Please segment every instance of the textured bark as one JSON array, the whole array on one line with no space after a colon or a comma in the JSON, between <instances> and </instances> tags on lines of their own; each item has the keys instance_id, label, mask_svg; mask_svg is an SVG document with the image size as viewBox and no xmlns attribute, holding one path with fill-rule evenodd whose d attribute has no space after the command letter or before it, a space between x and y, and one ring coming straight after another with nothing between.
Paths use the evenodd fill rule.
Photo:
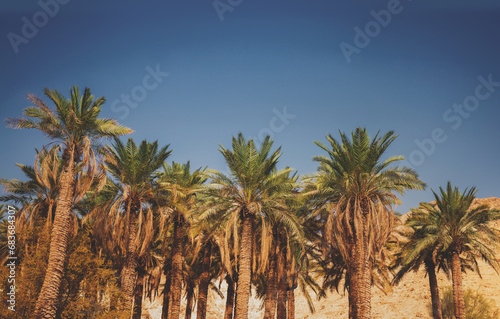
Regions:
<instances>
[{"instance_id":1,"label":"textured bark","mask_svg":"<svg viewBox=\"0 0 500 319\"><path fill-rule=\"evenodd\" d=\"M350 247L350 258L348 261L349 298L349 319L359 319L364 318L362 306L363 294L365 291L363 282L364 278L364 270L365 266L364 259L364 252L362 232L358 232L352 240Z\"/></svg>"},{"instance_id":2,"label":"textured bark","mask_svg":"<svg viewBox=\"0 0 500 319\"><path fill-rule=\"evenodd\" d=\"M275 317L277 301L278 282L277 271L277 266L276 257L277 247L276 243L278 238L277 237L277 230L273 228L273 241L269 259L268 283L267 288L265 299L265 308L264 319L274 319Z\"/></svg>"},{"instance_id":3,"label":"textured bark","mask_svg":"<svg viewBox=\"0 0 500 319\"><path fill-rule=\"evenodd\" d=\"M210 274L211 262L212 246L211 242L208 242L204 252L202 268L202 273L200 277L199 290L197 310L197 319L206 319L208 290L210 281Z\"/></svg>"},{"instance_id":4,"label":"textured bark","mask_svg":"<svg viewBox=\"0 0 500 319\"><path fill-rule=\"evenodd\" d=\"M361 319L371 319L371 280L372 282L371 273L372 263L368 257L364 257L368 259L364 261L363 276L361 292L361 301L360 299L361 305L361 315L357 316Z\"/></svg>"},{"instance_id":5,"label":"textured bark","mask_svg":"<svg viewBox=\"0 0 500 319\"><path fill-rule=\"evenodd\" d=\"M131 212L129 222L129 234L126 260L121 276L121 289L124 294L124 298L122 308L132 314L132 307L134 299L134 294L135 286L137 278L137 251L135 243L135 238L137 235L137 231L136 216L135 212Z\"/></svg>"},{"instance_id":6,"label":"textured bark","mask_svg":"<svg viewBox=\"0 0 500 319\"><path fill-rule=\"evenodd\" d=\"M245 214L242 221L242 229L240 249L239 270L238 282L235 319L248 319L248 306L250 297L251 283L251 271L252 253L253 221L253 216Z\"/></svg>"},{"instance_id":7,"label":"textured bark","mask_svg":"<svg viewBox=\"0 0 500 319\"><path fill-rule=\"evenodd\" d=\"M452 254L452 270L453 292L454 304L455 314L456 319L465 319L465 308L462 283L461 267L461 263L458 252L455 250Z\"/></svg>"},{"instance_id":8,"label":"textured bark","mask_svg":"<svg viewBox=\"0 0 500 319\"><path fill-rule=\"evenodd\" d=\"M433 317L435 319L443 319L442 315L441 304L439 293L439 289L435 270L435 266L434 262L430 259L425 260L425 264L429 279L429 283L431 294Z\"/></svg>"},{"instance_id":9,"label":"textured bark","mask_svg":"<svg viewBox=\"0 0 500 319\"><path fill-rule=\"evenodd\" d=\"M134 297L134 306L132 319L141 319L142 313L142 305L144 289L144 282L145 272L143 271L139 271L138 274L135 288Z\"/></svg>"},{"instance_id":10,"label":"textured bark","mask_svg":"<svg viewBox=\"0 0 500 319\"><path fill-rule=\"evenodd\" d=\"M171 288L171 297L172 303L169 310L170 314L169 319L178 319L180 314L181 299L182 289L182 268L183 256L182 249L183 227L183 223L182 216L177 216L174 221L174 229L173 250L172 255Z\"/></svg>"},{"instance_id":11,"label":"textured bark","mask_svg":"<svg viewBox=\"0 0 500 319\"><path fill-rule=\"evenodd\" d=\"M57 202L51 238L48 265L42 288L36 303L34 317L38 319L44 318L45 319L56 317L60 285L64 272L64 266L69 235L71 227L71 212L74 194L75 173L74 150L66 148L65 153L67 155L60 178L60 193Z\"/></svg>"},{"instance_id":12,"label":"textured bark","mask_svg":"<svg viewBox=\"0 0 500 319\"><path fill-rule=\"evenodd\" d=\"M294 289L290 289L288 292L288 319L295 319L295 300Z\"/></svg>"},{"instance_id":13,"label":"textured bark","mask_svg":"<svg viewBox=\"0 0 500 319\"><path fill-rule=\"evenodd\" d=\"M349 319L357 319L357 307L358 289L357 274L356 269L352 268L348 276L348 292L349 314Z\"/></svg>"},{"instance_id":14,"label":"textured bark","mask_svg":"<svg viewBox=\"0 0 500 319\"><path fill-rule=\"evenodd\" d=\"M287 281L286 260L285 251L280 251L278 255L278 276L279 280L278 287L277 313L276 319L287 319L287 310L286 305L288 297L287 293L288 287Z\"/></svg>"},{"instance_id":15,"label":"textured bark","mask_svg":"<svg viewBox=\"0 0 500 319\"><path fill-rule=\"evenodd\" d=\"M164 287L163 293L163 297L162 312L161 319L168 319L170 294L171 280L171 275L170 277L171 269L171 260L165 260L164 265L164 274L166 277L166 281Z\"/></svg>"},{"instance_id":16,"label":"textured bark","mask_svg":"<svg viewBox=\"0 0 500 319\"><path fill-rule=\"evenodd\" d=\"M193 285L189 285L189 286L187 289L187 293L186 300L187 298L185 314L185 319L191 319L193 305L194 293L194 289Z\"/></svg>"},{"instance_id":17,"label":"textured bark","mask_svg":"<svg viewBox=\"0 0 500 319\"><path fill-rule=\"evenodd\" d=\"M225 310L224 319L231 319L233 318L234 304L234 283L230 275L226 275L226 282L228 286L227 291L226 303Z\"/></svg>"},{"instance_id":18,"label":"textured bark","mask_svg":"<svg viewBox=\"0 0 500 319\"><path fill-rule=\"evenodd\" d=\"M368 238L367 223L366 216L363 216L362 224L363 223L362 229L356 241L357 251L360 263L358 265L358 300L359 304L357 312L357 319L371 319L371 267L372 265L368 251L368 245L369 247Z\"/></svg>"}]
</instances>

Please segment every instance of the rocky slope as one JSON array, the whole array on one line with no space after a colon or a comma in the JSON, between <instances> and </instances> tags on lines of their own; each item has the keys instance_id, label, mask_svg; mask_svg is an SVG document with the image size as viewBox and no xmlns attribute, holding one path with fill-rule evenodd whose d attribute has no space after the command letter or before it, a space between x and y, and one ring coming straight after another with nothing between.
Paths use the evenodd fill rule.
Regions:
<instances>
[{"instance_id":1,"label":"rocky slope","mask_svg":"<svg viewBox=\"0 0 500 319\"><path fill-rule=\"evenodd\" d=\"M399 285L386 294L375 288L372 292L372 318L392 319L396 318L401 319L427 318L432 319L428 308L431 303L428 279L425 275L425 271L421 270L417 272L408 274ZM296 301L296 319L303 319L308 318L313 319L348 318L348 302L347 295L343 296L333 292L324 299L315 302L316 311L314 314L310 313L306 300L302 295L298 294ZM478 274L469 272L464 277L464 288L471 287L496 301L500 308L500 276L491 268L481 262L480 267L482 278ZM213 319L223 318L224 310L224 300L211 291L209 301L208 318ZM146 301L145 305L152 319L160 318L161 312L161 305L159 301L151 303ZM263 312L260 308L260 301L252 299L250 306L250 319L262 318ZM500 210L500 198L487 198L483 199L477 199L473 205L487 204ZM451 286L451 281L441 272L438 276L440 288ZM496 225L500 230L500 222ZM497 257L500 259L500 252Z\"/></svg>"}]
</instances>

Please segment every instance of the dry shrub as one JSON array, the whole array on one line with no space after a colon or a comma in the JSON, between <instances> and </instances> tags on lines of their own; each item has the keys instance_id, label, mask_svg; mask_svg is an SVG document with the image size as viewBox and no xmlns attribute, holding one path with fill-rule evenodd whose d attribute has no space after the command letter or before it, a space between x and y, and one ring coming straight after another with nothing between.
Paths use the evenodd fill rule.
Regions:
<instances>
[{"instance_id":1,"label":"dry shrub","mask_svg":"<svg viewBox=\"0 0 500 319\"><path fill-rule=\"evenodd\" d=\"M486 297L480 291L467 288L464 292L464 296L466 315L466 319L500 319L500 311L497 307L495 301ZM441 300L443 319L455 319L454 312L453 290L451 286L443 288ZM429 307L432 316L432 306Z\"/></svg>"}]
</instances>

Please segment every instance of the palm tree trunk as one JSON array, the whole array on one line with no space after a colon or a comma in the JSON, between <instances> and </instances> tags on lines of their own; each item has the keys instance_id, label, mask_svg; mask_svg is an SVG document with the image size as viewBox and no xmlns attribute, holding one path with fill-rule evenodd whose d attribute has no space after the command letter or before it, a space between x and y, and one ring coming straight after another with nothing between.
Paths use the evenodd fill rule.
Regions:
<instances>
[{"instance_id":1,"label":"palm tree trunk","mask_svg":"<svg viewBox=\"0 0 500 319\"><path fill-rule=\"evenodd\" d=\"M465 308L462 283L461 267L461 263L458 251L454 251L452 254L452 270L453 292L454 303L455 315L456 319L465 319Z\"/></svg>"},{"instance_id":2,"label":"palm tree trunk","mask_svg":"<svg viewBox=\"0 0 500 319\"><path fill-rule=\"evenodd\" d=\"M288 319L295 319L295 301L294 288L293 288L288 291Z\"/></svg>"},{"instance_id":3,"label":"palm tree trunk","mask_svg":"<svg viewBox=\"0 0 500 319\"><path fill-rule=\"evenodd\" d=\"M187 289L187 295L186 300L187 298L185 314L185 319L191 319L192 309L193 305L192 305L194 297L194 286L193 288L194 282L192 285L191 283Z\"/></svg>"},{"instance_id":4,"label":"palm tree trunk","mask_svg":"<svg viewBox=\"0 0 500 319\"><path fill-rule=\"evenodd\" d=\"M281 279L279 284L278 293L277 313L276 318L279 319L287 319L287 305L288 293L286 289L286 283L284 284L282 283L283 279ZM286 274L282 277L286 278Z\"/></svg>"},{"instance_id":5,"label":"palm tree trunk","mask_svg":"<svg viewBox=\"0 0 500 319\"><path fill-rule=\"evenodd\" d=\"M279 280L278 287L278 291L277 314L277 319L286 319L287 315L287 310L286 305L288 297L287 296L287 292L288 286L287 282L286 259L285 255L287 251L280 251L278 255L278 276Z\"/></svg>"},{"instance_id":6,"label":"palm tree trunk","mask_svg":"<svg viewBox=\"0 0 500 319\"><path fill-rule=\"evenodd\" d=\"M359 234L361 238L358 237L357 243L359 246L358 255L360 260L358 276L358 300L360 304L358 310L358 319L371 319L371 268L372 264L370 260L369 252L368 245L369 247L368 238L367 223L366 216L362 217L363 228L360 234Z\"/></svg>"},{"instance_id":7,"label":"palm tree trunk","mask_svg":"<svg viewBox=\"0 0 500 319\"><path fill-rule=\"evenodd\" d=\"M270 252L270 256L268 278L268 284L265 299L265 310L264 319L273 319L275 318L277 299L278 284L276 256L277 250L277 230L273 228L273 240L272 247Z\"/></svg>"},{"instance_id":8,"label":"palm tree trunk","mask_svg":"<svg viewBox=\"0 0 500 319\"><path fill-rule=\"evenodd\" d=\"M364 282L365 278L365 250L363 236L362 232L358 231L351 240L350 259L348 260L349 284L349 319L368 319L367 310L365 303L365 298L366 290Z\"/></svg>"},{"instance_id":9,"label":"palm tree trunk","mask_svg":"<svg viewBox=\"0 0 500 319\"><path fill-rule=\"evenodd\" d=\"M212 245L210 240L205 248L202 267L202 273L200 277L199 290L198 302L197 311L197 319L206 319L207 303L208 291L210 280L211 257L212 251Z\"/></svg>"},{"instance_id":10,"label":"palm tree trunk","mask_svg":"<svg viewBox=\"0 0 500 319\"><path fill-rule=\"evenodd\" d=\"M171 261L169 260L165 260L164 265L164 274L166 277L166 281L164 287L163 293L163 297L162 312L161 319L168 319L169 307L170 294L171 282Z\"/></svg>"},{"instance_id":11,"label":"palm tree trunk","mask_svg":"<svg viewBox=\"0 0 500 319\"><path fill-rule=\"evenodd\" d=\"M361 293L362 295L361 299L362 315L358 317L361 319L371 319L371 280L372 282L371 273L372 263L368 256L367 259L364 263L362 287Z\"/></svg>"},{"instance_id":12,"label":"palm tree trunk","mask_svg":"<svg viewBox=\"0 0 500 319\"><path fill-rule=\"evenodd\" d=\"M173 249L172 253L171 290L171 295L172 303L170 307L170 314L169 319L178 319L180 314L181 299L182 289L182 268L183 258L182 249L183 227L183 221L181 215L175 217L174 224L174 230Z\"/></svg>"},{"instance_id":13,"label":"palm tree trunk","mask_svg":"<svg viewBox=\"0 0 500 319\"><path fill-rule=\"evenodd\" d=\"M227 296L225 310L224 319L232 319L233 317L234 303L234 282L229 274L227 275L226 276L226 281L228 286L227 291Z\"/></svg>"},{"instance_id":14,"label":"palm tree trunk","mask_svg":"<svg viewBox=\"0 0 500 319\"><path fill-rule=\"evenodd\" d=\"M71 215L74 193L75 173L74 150L68 147L63 151L68 155L66 158L60 180L60 193L57 201L54 221L51 238L48 265L42 288L36 303L34 317L38 319L44 319L55 318L57 309L60 285L64 272L64 267L69 234L71 227Z\"/></svg>"},{"instance_id":15,"label":"palm tree trunk","mask_svg":"<svg viewBox=\"0 0 500 319\"><path fill-rule=\"evenodd\" d=\"M248 319L248 307L251 289L251 273L252 251L253 225L253 216L244 212L244 216L242 222L242 229L240 249L239 270L237 292L236 308L235 319Z\"/></svg>"},{"instance_id":16,"label":"palm tree trunk","mask_svg":"<svg viewBox=\"0 0 500 319\"><path fill-rule=\"evenodd\" d=\"M432 305L433 313L433 319L443 319L442 315L441 304L439 293L439 289L435 269L435 265L432 259L426 259L425 264L429 279L429 283L431 294Z\"/></svg>"},{"instance_id":17,"label":"palm tree trunk","mask_svg":"<svg viewBox=\"0 0 500 319\"><path fill-rule=\"evenodd\" d=\"M126 262L121 274L121 288L124 294L124 300L122 305L123 309L130 313L132 312L132 308L137 274L137 251L135 243L135 239L137 235L137 230L136 217L135 210L130 208L133 204L129 203L129 234L127 252Z\"/></svg>"},{"instance_id":18,"label":"palm tree trunk","mask_svg":"<svg viewBox=\"0 0 500 319\"><path fill-rule=\"evenodd\" d=\"M134 306L133 315L132 319L141 319L142 313L142 304L144 288L144 283L145 271L140 270L138 273L135 290L134 295Z\"/></svg>"},{"instance_id":19,"label":"palm tree trunk","mask_svg":"<svg viewBox=\"0 0 500 319\"><path fill-rule=\"evenodd\" d=\"M349 269L348 280L348 292L349 314L349 319L357 319L357 317L358 291L357 273L356 269L353 267Z\"/></svg>"},{"instance_id":20,"label":"palm tree trunk","mask_svg":"<svg viewBox=\"0 0 500 319\"><path fill-rule=\"evenodd\" d=\"M295 296L294 292L297 287L298 287L297 276L298 276L295 270L295 266L294 261L292 256L291 255L292 260L291 261L292 263L290 268L289 266L289 272L287 272L288 280L288 313L288 319L295 319Z\"/></svg>"}]
</instances>

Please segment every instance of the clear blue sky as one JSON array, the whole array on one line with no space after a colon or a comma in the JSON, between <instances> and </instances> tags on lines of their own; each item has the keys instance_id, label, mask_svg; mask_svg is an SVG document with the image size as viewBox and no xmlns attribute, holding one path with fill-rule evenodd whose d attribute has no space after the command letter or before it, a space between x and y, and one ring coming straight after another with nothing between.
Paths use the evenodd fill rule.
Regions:
<instances>
[{"instance_id":1,"label":"clear blue sky","mask_svg":"<svg viewBox=\"0 0 500 319\"><path fill-rule=\"evenodd\" d=\"M282 145L281 165L293 167L303 174L314 172L317 165L310 159L321 152L313 140L324 141L328 132L338 138L338 130L348 132L359 126L367 127L370 132L394 130L399 135L387 155L405 155L424 181L435 190L449 181L461 187L477 186L479 197L500 196L499 142L500 94L500 3L493 1L372 1L289 0L285 1L227 0L213 1L138 1L24 0L2 2L0 6L2 38L0 44L0 118L19 117L27 106L26 93L43 96L43 88L57 89L68 96L70 86L90 87L94 95L108 98L101 116L115 118L136 131L130 136L138 141L148 139L171 145L173 160L223 170L225 161L217 150L219 144L229 146L233 135L241 131L248 137L256 137L272 131L276 146ZM7 129L4 122L0 128L2 152L0 159L0 176L6 178L22 177L15 163L33 164L35 149L49 142L37 131ZM397 211L404 212L433 197L430 190L407 193ZM434 147L428 142L434 133ZM470 106L453 106L465 102Z\"/></svg>"}]
</instances>

